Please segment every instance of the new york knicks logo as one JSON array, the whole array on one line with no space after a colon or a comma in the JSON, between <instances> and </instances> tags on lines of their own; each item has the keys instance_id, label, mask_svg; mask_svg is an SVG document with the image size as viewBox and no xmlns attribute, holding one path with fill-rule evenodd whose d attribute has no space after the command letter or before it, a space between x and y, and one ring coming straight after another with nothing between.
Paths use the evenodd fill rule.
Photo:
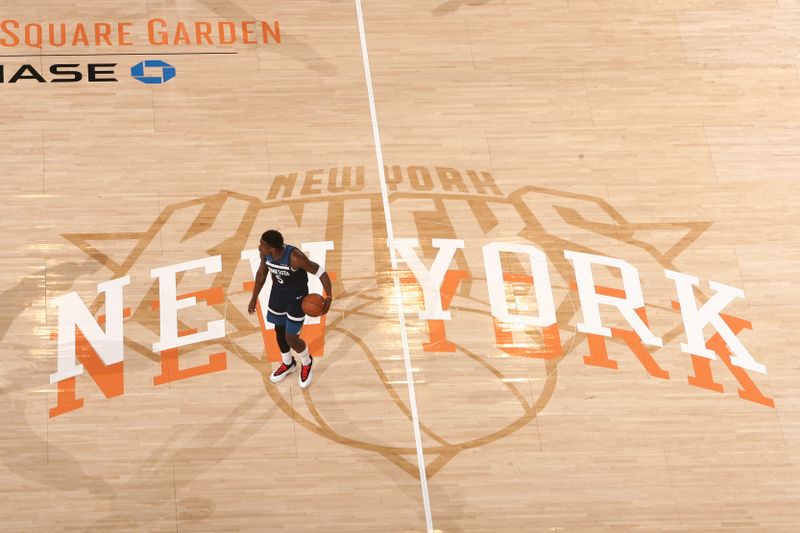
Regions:
<instances>
[{"instance_id":1,"label":"new york knicks logo","mask_svg":"<svg viewBox=\"0 0 800 533\"><path fill-rule=\"evenodd\" d=\"M691 374L679 376L642 331L657 325L661 344L681 341L687 314L685 295L676 299L675 288L685 282L675 270L675 261L709 227L705 222L631 223L603 199L528 185L505 195L488 171L412 165L386 167L398 254L405 271L391 271L380 192L366 186L363 167L317 169L274 177L263 198L228 191L167 206L149 228L126 234L100 232L64 236L106 269L105 280L125 279L124 288L124 348L127 355L140 354L153 361L153 387L188 379L213 379L213 375L244 364L262 376L263 389L287 416L308 430L331 441L380 454L411 475L417 477L399 329L393 299L393 275L401 279L412 365L419 370L416 388L429 475L434 475L463 450L480 447L524 429L558 393L560 364L606 372L623 365L641 369L641 379L687 380L691 386L721 393L720 374L736 378L741 399L773 406L737 360L729 336L751 327L747 321L727 314L706 346L717 358L691 354ZM246 311L258 258L255 248L262 231L274 226L331 274L336 298L328 316L307 320L302 334L319 360L313 387L301 392L296 386L267 384L271 364L280 358L273 334L261 311L254 320ZM95 400L124 394L124 361L106 366L79 330L73 344L86 372L58 373L58 404L51 407L51 416L63 415L83 406L83 397ZM603 312L610 335L580 332L581 304L588 290L608 302L632 297L627 274L612 260L594 273L594 287L587 289L579 274L581 261L596 255L619 257L665 282L648 284L646 299L660 305L637 305L630 316ZM102 295L86 306L101 325ZM334 393L341 386L349 387L346 395ZM673 271L674 284L662 276ZM552 309L552 321L543 318Z\"/></svg>"}]
</instances>

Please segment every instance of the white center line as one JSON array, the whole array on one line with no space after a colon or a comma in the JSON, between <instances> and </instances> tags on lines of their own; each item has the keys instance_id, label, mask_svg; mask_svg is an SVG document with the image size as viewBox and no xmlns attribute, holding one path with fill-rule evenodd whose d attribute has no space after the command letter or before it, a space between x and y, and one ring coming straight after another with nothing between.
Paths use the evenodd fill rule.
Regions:
<instances>
[{"instance_id":1,"label":"white center line","mask_svg":"<svg viewBox=\"0 0 800 533\"><path fill-rule=\"evenodd\" d=\"M403 309L403 301L400 283L397 275L393 275L394 291L398 312L398 316L409 397L409 401L417 455L421 488L427 532L433 531L425 463L419 422L411 360ZM372 81L362 11L361 0L355 0L361 48L367 87L374 140L387 234L387 242L389 249L392 269L396 272L398 267L394 242L392 221L388 197L388 192L384 170L384 164L374 98Z\"/></svg>"}]
</instances>

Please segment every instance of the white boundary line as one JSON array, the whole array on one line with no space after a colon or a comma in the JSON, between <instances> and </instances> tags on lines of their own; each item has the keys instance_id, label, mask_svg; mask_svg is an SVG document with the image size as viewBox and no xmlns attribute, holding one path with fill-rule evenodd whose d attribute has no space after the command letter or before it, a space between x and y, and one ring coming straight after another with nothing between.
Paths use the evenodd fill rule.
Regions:
<instances>
[{"instance_id":1,"label":"white boundary line","mask_svg":"<svg viewBox=\"0 0 800 533\"><path fill-rule=\"evenodd\" d=\"M361 48L370 107L370 111L381 190L385 220L387 231L387 242L389 249L393 274L394 292L397 303L399 322L408 390L419 470L420 480L427 531L433 531L425 463L417 408L413 374L411 366L409 346L403 308L402 292L398 276L394 274L397 270L397 259L394 244L393 229L388 197L383 158L373 90L363 18L361 0L355 0Z\"/></svg>"}]
</instances>

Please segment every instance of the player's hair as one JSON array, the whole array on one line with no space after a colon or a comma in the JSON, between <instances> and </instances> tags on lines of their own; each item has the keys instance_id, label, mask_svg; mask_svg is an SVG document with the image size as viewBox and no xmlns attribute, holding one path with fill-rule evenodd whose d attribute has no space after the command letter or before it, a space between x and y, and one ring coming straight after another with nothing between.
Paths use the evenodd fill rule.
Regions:
<instances>
[{"instance_id":1,"label":"player's hair","mask_svg":"<svg viewBox=\"0 0 800 533\"><path fill-rule=\"evenodd\" d=\"M263 233L260 239L270 246L274 248L279 248L283 246L284 242L282 234L276 230L268 230Z\"/></svg>"}]
</instances>

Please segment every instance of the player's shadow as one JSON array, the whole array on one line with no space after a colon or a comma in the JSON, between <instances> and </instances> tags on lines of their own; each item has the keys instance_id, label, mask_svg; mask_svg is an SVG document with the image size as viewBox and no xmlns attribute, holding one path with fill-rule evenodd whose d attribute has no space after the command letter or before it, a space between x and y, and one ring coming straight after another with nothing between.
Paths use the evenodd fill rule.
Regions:
<instances>
[{"instance_id":1,"label":"player's shadow","mask_svg":"<svg viewBox=\"0 0 800 533\"><path fill-rule=\"evenodd\" d=\"M47 290L55 294L61 294L68 291L80 276L92 274L99 269L100 264L94 261L80 262L66 262L53 267L41 269L25 277L15 285L0 293L5 311L0 316L0 341L5 337L12 324L25 310L33 305L37 294L43 295L45 290L45 279L47 283Z\"/></svg>"},{"instance_id":2,"label":"player's shadow","mask_svg":"<svg viewBox=\"0 0 800 533\"><path fill-rule=\"evenodd\" d=\"M326 60L318 51L301 39L286 33L281 28L281 43L276 46L261 47L260 50L266 50L288 56L306 65L311 69L325 76L331 76L337 73L336 66ZM254 20L258 18L230 0L196 0L202 5L223 19L241 20Z\"/></svg>"},{"instance_id":3,"label":"player's shadow","mask_svg":"<svg viewBox=\"0 0 800 533\"><path fill-rule=\"evenodd\" d=\"M25 413L31 406L25 391L31 388L38 376L48 373L42 366L55 364L55 358L27 358L27 353L37 347L20 344L16 347L21 361L29 359L31 363L1 375L4 384L0 388L0 406L6 414L7 427L13 435L0 441L0 456L6 469L18 476L43 487L72 492L86 490L97 500L110 502L119 510L99 521L94 527L104 531L119 528L121 524L138 524L141 518L136 511L126 511L129 502L117 499L118 488L102 477L87 474L78 455L48 441L30 425ZM178 491L212 465L222 461L234 451L240 443L253 435L271 419L277 408L258 416L234 433L230 428L240 415L256 407L256 402L264 396L260 392L244 400L221 421L203 427L188 441L205 443L207 447L202 461L192 462L192 449L180 449L168 456L169 446L178 436L177 432L142 464L155 465L153 472L169 467L177 461L197 468L175 486ZM0 294L7 310L0 317L0 341L4 341L15 320L44 296L46 278L47 292L58 295L68 292L80 277L94 273L101 267L96 261L82 262L69 262L36 271ZM181 510L186 520L201 519L213 512L214 502L203 498L188 498L183 500ZM154 486L160 481L155 474L137 477L130 486Z\"/></svg>"},{"instance_id":4,"label":"player's shadow","mask_svg":"<svg viewBox=\"0 0 800 533\"><path fill-rule=\"evenodd\" d=\"M263 393L259 392L244 399L220 421L203 426L194 434L183 438L183 442L190 443L193 447L176 446L175 442L184 434L184 429L176 429L163 445L151 453L147 459L142 460L140 464L149 466L145 472L121 488L157 487L163 482L164 472L178 463L184 475L175 478L174 487L175 497L206 471L226 459L244 442L253 436L271 420L279 410L273 404L269 410L260 413L242 427L234 427L235 423L246 413L259 408L258 402L264 398ZM148 521L148 513L142 514L142 506L159 507L163 505L175 506L176 518L182 522L201 520L212 515L215 508L214 500L198 496L181 498L179 506L178 501L153 499L147 491L131 490L134 500L113 498L112 505L116 509L93 524L90 529L94 531L105 531L118 528L120 524L136 524L140 526ZM163 513L156 512L153 517L163 518Z\"/></svg>"},{"instance_id":5,"label":"player's shadow","mask_svg":"<svg viewBox=\"0 0 800 533\"><path fill-rule=\"evenodd\" d=\"M463 6L475 6L487 4L493 0L447 0L432 10L432 14L435 16L449 15L457 11Z\"/></svg>"},{"instance_id":6,"label":"player's shadow","mask_svg":"<svg viewBox=\"0 0 800 533\"><path fill-rule=\"evenodd\" d=\"M55 358L27 357L28 353L37 350L36 346L8 343L5 339L15 320L45 294L45 277L47 281L47 290L59 295L69 291L79 277L92 274L100 268L100 264L94 261L80 262L66 262L53 267L36 271L0 294L6 310L0 317L0 339L6 349L10 347L15 350L20 361L28 363L10 373L4 372L1 377L7 383L0 390L0 407L5 415L11 438L0 440L0 455L6 468L20 477L44 486L67 491L85 488L96 494L112 494L111 488L102 478L87 476L83 470L79 460L69 451L49 443L31 427L25 413L30 397L23 392L35 385L35 380L46 373L42 365L55 364ZM45 457L36 457L41 451L45 451Z\"/></svg>"}]
</instances>

